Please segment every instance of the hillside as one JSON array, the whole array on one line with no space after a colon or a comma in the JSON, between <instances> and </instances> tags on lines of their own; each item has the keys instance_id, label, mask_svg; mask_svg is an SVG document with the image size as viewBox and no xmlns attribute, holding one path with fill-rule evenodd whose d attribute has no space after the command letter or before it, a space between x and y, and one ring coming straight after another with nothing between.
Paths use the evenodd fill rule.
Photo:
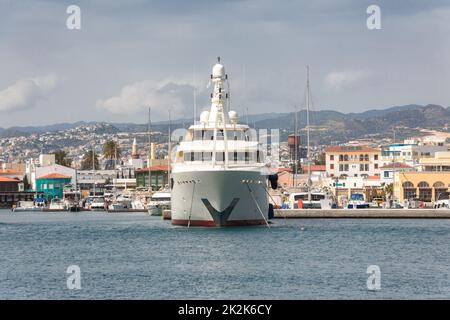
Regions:
<instances>
[{"instance_id":1,"label":"hillside","mask_svg":"<svg viewBox=\"0 0 450 320\"><path fill-rule=\"evenodd\" d=\"M329 110L314 111L310 113L310 121L313 133L311 136L315 143L328 144L334 142L343 142L357 138L362 138L368 136L381 138L391 136L395 127L399 139L417 134L420 128L441 129L450 123L450 108L430 104L425 106L415 105L396 106L391 108L364 111L360 113L345 113ZM295 113L266 113L248 116L249 124L258 128L275 129L281 129L281 138L284 140L288 134L294 131ZM95 122L77 122L72 124L64 123L47 126L13 127L6 129L0 128L0 137L26 136L32 133L52 132L74 128L83 125L102 124ZM113 123L100 126L101 130L112 133L116 131L135 132L147 132L147 124L121 123ZM306 124L306 111L302 110L297 113L299 131L304 135ZM187 126L193 122L192 118L172 120L172 129ZM168 128L168 121L152 123L152 130L167 132ZM240 121L245 123L247 117L241 115Z\"/></svg>"}]
</instances>

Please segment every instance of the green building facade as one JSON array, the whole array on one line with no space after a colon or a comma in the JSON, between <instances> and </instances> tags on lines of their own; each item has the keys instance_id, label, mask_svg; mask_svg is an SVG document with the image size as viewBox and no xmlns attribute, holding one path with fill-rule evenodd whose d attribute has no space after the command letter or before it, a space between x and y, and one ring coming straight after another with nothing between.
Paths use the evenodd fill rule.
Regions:
<instances>
[{"instance_id":1,"label":"green building facade","mask_svg":"<svg viewBox=\"0 0 450 320\"><path fill-rule=\"evenodd\" d=\"M63 198L63 190L65 186L71 183L71 177L66 176L59 174L53 173L36 179L36 191L43 193L45 198L49 199L58 198Z\"/></svg>"},{"instance_id":2,"label":"green building facade","mask_svg":"<svg viewBox=\"0 0 450 320\"><path fill-rule=\"evenodd\" d=\"M151 184L152 190L158 190L162 188L168 184L168 173L167 169L159 165L158 168L151 168ZM137 188L149 188L149 172L147 168L139 170L135 171L136 180L136 184Z\"/></svg>"}]
</instances>

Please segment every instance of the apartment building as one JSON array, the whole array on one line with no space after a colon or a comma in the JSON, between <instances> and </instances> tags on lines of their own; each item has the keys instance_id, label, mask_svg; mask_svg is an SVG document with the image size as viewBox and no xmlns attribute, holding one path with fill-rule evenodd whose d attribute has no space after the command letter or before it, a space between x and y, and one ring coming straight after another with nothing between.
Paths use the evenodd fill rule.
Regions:
<instances>
[{"instance_id":1,"label":"apartment building","mask_svg":"<svg viewBox=\"0 0 450 320\"><path fill-rule=\"evenodd\" d=\"M358 177L379 176L380 174L381 150L379 149L362 146L330 146L325 149L326 159L326 170L329 177Z\"/></svg>"}]
</instances>

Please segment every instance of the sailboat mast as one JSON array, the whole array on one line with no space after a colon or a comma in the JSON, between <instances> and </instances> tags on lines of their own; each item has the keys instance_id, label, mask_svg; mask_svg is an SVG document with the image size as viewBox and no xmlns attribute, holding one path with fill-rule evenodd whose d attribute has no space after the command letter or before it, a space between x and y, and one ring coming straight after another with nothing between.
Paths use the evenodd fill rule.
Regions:
<instances>
[{"instance_id":1,"label":"sailboat mast","mask_svg":"<svg viewBox=\"0 0 450 320\"><path fill-rule=\"evenodd\" d=\"M148 174L149 184L148 188L150 193L152 191L151 178L151 168L150 170L151 164L151 107L149 107L148 110L148 141L149 145L148 160Z\"/></svg>"},{"instance_id":2,"label":"sailboat mast","mask_svg":"<svg viewBox=\"0 0 450 320\"><path fill-rule=\"evenodd\" d=\"M171 182L170 178L171 172L171 111L169 107L168 113L169 117L168 134L168 180L169 190L171 190Z\"/></svg>"},{"instance_id":3,"label":"sailboat mast","mask_svg":"<svg viewBox=\"0 0 450 320\"><path fill-rule=\"evenodd\" d=\"M93 187L93 195L95 198L96 194L96 177L95 160L95 148L93 148L92 151L92 160L94 180Z\"/></svg>"},{"instance_id":4,"label":"sailboat mast","mask_svg":"<svg viewBox=\"0 0 450 320\"><path fill-rule=\"evenodd\" d=\"M298 172L298 121L297 116L298 118L297 106L295 106L295 116L294 135L294 166L293 183L293 187L297 186L296 185L296 176Z\"/></svg>"},{"instance_id":5,"label":"sailboat mast","mask_svg":"<svg viewBox=\"0 0 450 320\"><path fill-rule=\"evenodd\" d=\"M308 170L308 201L311 201L311 167L310 146L310 120L309 116L310 108L310 91L309 70L309 66L306 66L307 76L307 85L306 104L307 110L306 114L307 136L307 148Z\"/></svg>"}]
</instances>

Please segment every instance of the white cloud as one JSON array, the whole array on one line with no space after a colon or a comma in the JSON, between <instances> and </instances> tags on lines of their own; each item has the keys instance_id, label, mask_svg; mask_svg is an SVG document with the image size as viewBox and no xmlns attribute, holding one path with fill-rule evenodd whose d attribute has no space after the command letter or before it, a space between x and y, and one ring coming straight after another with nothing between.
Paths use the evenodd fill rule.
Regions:
<instances>
[{"instance_id":1,"label":"white cloud","mask_svg":"<svg viewBox=\"0 0 450 320\"><path fill-rule=\"evenodd\" d=\"M339 92L342 88L352 87L359 84L370 77L370 72L366 70L347 70L343 71L339 71L330 73L326 76L325 81L326 86Z\"/></svg>"},{"instance_id":2,"label":"white cloud","mask_svg":"<svg viewBox=\"0 0 450 320\"><path fill-rule=\"evenodd\" d=\"M157 82L149 80L145 80L124 86L118 95L105 99L99 99L96 103L96 107L100 109L105 110L114 114L126 114L137 113L150 107L157 113L166 115L169 108L174 116L183 116L186 108L192 106L193 96L193 85L186 83L177 83L173 81L167 80L161 82Z\"/></svg>"},{"instance_id":3,"label":"white cloud","mask_svg":"<svg viewBox=\"0 0 450 320\"><path fill-rule=\"evenodd\" d=\"M0 111L17 111L32 108L38 100L43 99L47 96L56 85L57 79L55 75L48 75L46 76L41 76L33 78L23 79L20 80L0 92Z\"/></svg>"}]
</instances>

